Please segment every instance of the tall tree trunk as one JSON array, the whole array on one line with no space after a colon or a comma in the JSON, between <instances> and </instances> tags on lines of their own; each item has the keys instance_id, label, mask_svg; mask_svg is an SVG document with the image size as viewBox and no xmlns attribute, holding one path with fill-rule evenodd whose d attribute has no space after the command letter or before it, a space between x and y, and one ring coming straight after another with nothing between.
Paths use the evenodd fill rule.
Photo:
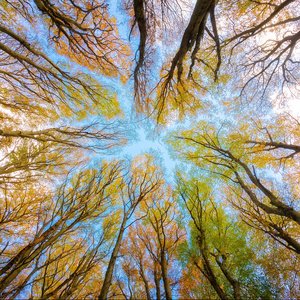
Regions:
<instances>
[{"instance_id":1,"label":"tall tree trunk","mask_svg":"<svg viewBox=\"0 0 300 300\"><path fill-rule=\"evenodd\" d=\"M198 43L199 43L204 31L206 24L207 15L209 14L210 8L214 4L214 0L197 0L192 14L190 18L188 26L186 28L182 38L180 46L177 52L172 61L167 80L169 82L172 80L176 66L178 69L178 79L180 82L181 75L183 71L183 61L187 52L191 50L194 46L198 39ZM199 50L199 45L196 45L196 49Z\"/></svg>"},{"instance_id":2,"label":"tall tree trunk","mask_svg":"<svg viewBox=\"0 0 300 300\"><path fill-rule=\"evenodd\" d=\"M156 292L156 298L157 300L161 300L160 282L160 274L158 272L157 268L157 264L155 261L154 270L154 277Z\"/></svg>"},{"instance_id":3,"label":"tall tree trunk","mask_svg":"<svg viewBox=\"0 0 300 300\"><path fill-rule=\"evenodd\" d=\"M147 300L151 300L149 285L148 281L145 275L144 270L141 259L140 261L140 274L144 283L146 294Z\"/></svg>"},{"instance_id":4,"label":"tall tree trunk","mask_svg":"<svg viewBox=\"0 0 300 300\"><path fill-rule=\"evenodd\" d=\"M211 264L208 254L207 246L206 242L205 233L201 225L200 232L200 233L197 240L198 242L199 248L201 252L202 261L203 265L203 270L195 261L195 264L205 276L208 280L218 295L222 300L227 300L228 298L226 294L218 282L217 278Z\"/></svg>"},{"instance_id":5,"label":"tall tree trunk","mask_svg":"<svg viewBox=\"0 0 300 300\"><path fill-rule=\"evenodd\" d=\"M216 276L215 275L210 263L210 262L207 256L204 254L203 256L202 254L204 268L206 275L207 278L218 295L222 300L227 300L228 298L223 290L219 284Z\"/></svg>"},{"instance_id":6,"label":"tall tree trunk","mask_svg":"<svg viewBox=\"0 0 300 300\"><path fill-rule=\"evenodd\" d=\"M113 273L117 257L121 244L126 225L127 215L125 215L122 222L113 251L110 258L108 266L106 271L104 280L100 293L98 297L98 300L106 300L112 280Z\"/></svg>"},{"instance_id":7,"label":"tall tree trunk","mask_svg":"<svg viewBox=\"0 0 300 300\"><path fill-rule=\"evenodd\" d=\"M232 277L225 265L225 263L224 261L220 261L219 258L216 258L216 261L226 278L232 286L233 290L234 298L236 300L240 300L242 299L241 296L240 284L236 279ZM224 260L226 259L224 258L223 258Z\"/></svg>"},{"instance_id":8,"label":"tall tree trunk","mask_svg":"<svg viewBox=\"0 0 300 300\"><path fill-rule=\"evenodd\" d=\"M166 300L170 300L172 299L172 295L170 286L168 278L167 269L167 261L165 255L165 251L162 251L161 254L161 268L163 281L165 292Z\"/></svg>"}]
</instances>

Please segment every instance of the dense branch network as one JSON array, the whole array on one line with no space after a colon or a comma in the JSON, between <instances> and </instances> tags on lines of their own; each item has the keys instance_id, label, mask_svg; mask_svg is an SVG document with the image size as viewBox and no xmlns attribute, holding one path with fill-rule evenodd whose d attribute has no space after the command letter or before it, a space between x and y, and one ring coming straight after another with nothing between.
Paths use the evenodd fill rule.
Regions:
<instances>
[{"instance_id":1,"label":"dense branch network","mask_svg":"<svg viewBox=\"0 0 300 300\"><path fill-rule=\"evenodd\" d=\"M300 288L299 183L300 123L295 115L281 113L273 101L280 93L292 97L297 96L299 77L299 12L296 0L219 0L174 1L166 0L123 0L120 5L108 0L5 0L0 2L0 145L0 298L7 299L159 299L296 299ZM139 134L135 129L165 124L166 141L178 162L174 176L169 176L159 148L132 158L131 145L124 149L119 148ZM128 100L131 95L135 113L145 115L147 120L132 121ZM248 103L248 99L262 99L260 111ZM187 117L182 124L175 122ZM239 99L239 106L231 99Z\"/></svg>"}]
</instances>

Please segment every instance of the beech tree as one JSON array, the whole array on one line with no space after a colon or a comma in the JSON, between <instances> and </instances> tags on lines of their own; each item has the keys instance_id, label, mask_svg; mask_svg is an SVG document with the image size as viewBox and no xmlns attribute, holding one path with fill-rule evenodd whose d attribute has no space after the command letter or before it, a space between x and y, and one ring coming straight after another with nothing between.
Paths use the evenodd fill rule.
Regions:
<instances>
[{"instance_id":1,"label":"beech tree","mask_svg":"<svg viewBox=\"0 0 300 300\"><path fill-rule=\"evenodd\" d=\"M300 20L298 0L193 0L119 0L1 0L0 6L0 297L6 299L173 299L293 299L298 297L300 286L299 186L300 125L297 101L299 97L299 62Z\"/></svg>"},{"instance_id":2,"label":"beech tree","mask_svg":"<svg viewBox=\"0 0 300 300\"><path fill-rule=\"evenodd\" d=\"M259 285L260 279L256 278L254 261L255 257L252 249L246 244L247 234L244 227L233 221L229 220L226 214L214 199L211 191L205 182L198 182L195 180L187 181L182 178L178 178L178 192L191 218L191 231L192 239L190 249L186 250L188 254L188 263L195 269L200 282L202 276L208 281L215 293L212 293L210 297L215 297L217 294L220 299L242 299L245 297L253 296L267 298L273 294L269 289L268 282ZM184 296L188 296L189 290Z\"/></svg>"},{"instance_id":3,"label":"beech tree","mask_svg":"<svg viewBox=\"0 0 300 300\"><path fill-rule=\"evenodd\" d=\"M185 231L181 222L180 217L181 216L174 198L172 196L172 190L167 185L162 185L152 196L150 200L140 206L138 214L142 216L140 220L141 224L137 223L129 229L128 237L122 248L121 252L124 256L122 266L124 275L120 275L118 281L123 294L128 295L128 298L133 297L151 299L172 299L172 292L177 288L180 275L176 274L178 250L185 240ZM128 289L126 286L124 276L130 285ZM136 290L137 286L141 288Z\"/></svg>"},{"instance_id":4,"label":"beech tree","mask_svg":"<svg viewBox=\"0 0 300 300\"><path fill-rule=\"evenodd\" d=\"M155 263L152 258L147 251L147 249L142 241L138 238L136 238L138 230L140 230L140 226L136 226L132 225L128 233L128 237L125 239L120 252L122 259L121 266L122 264L122 274L117 276L116 280L120 289L122 294L127 298L133 297L140 298L152 299L152 291L157 284L153 284L154 270L153 265L154 267ZM159 299L161 293L155 293L155 297ZM126 280L129 284L125 285ZM160 289L160 285L158 285L158 289Z\"/></svg>"},{"instance_id":5,"label":"beech tree","mask_svg":"<svg viewBox=\"0 0 300 300\"><path fill-rule=\"evenodd\" d=\"M299 253L299 245L296 232L299 225L299 211L294 207L293 200L287 201L283 191L275 188L275 184L269 183L272 179L265 176L259 176L260 169L264 168L267 163L269 167L272 162L262 155L256 156L257 151L252 151L252 147L244 147L249 144L261 145L262 142L257 142L243 139L243 134L235 133L230 134L225 138L221 138L219 132L209 126L205 126L202 133L198 134L197 131L192 131L183 132L182 136L177 137L182 141L186 141L190 151L183 152L185 156L193 161L200 167L205 167L212 172L219 175L229 187L233 186L233 195L231 192L229 197L232 198L234 193L238 200L237 204L234 200L230 200L236 208L240 210L245 219L248 224L266 232L289 249Z\"/></svg>"},{"instance_id":6,"label":"beech tree","mask_svg":"<svg viewBox=\"0 0 300 300\"><path fill-rule=\"evenodd\" d=\"M286 87L296 92L296 86L299 82L297 51L299 47L299 16L296 11L297 4L295 0L279 1L210 1L197 0L194 6L178 44L178 49L163 66L158 86L156 100L152 99L153 105L149 108L156 111L157 122L165 123L166 114L168 115L176 109L181 115L185 113L194 113L202 107L198 102L202 100L203 96L199 98L199 93L203 95L208 91L213 82L226 82L230 77L235 77L237 73L241 75L236 83L237 88L249 98L258 98L263 99L266 93L276 86L281 87L281 92L286 92ZM148 1L139 1L139 8L135 8L135 19L144 25L139 26L141 41L145 40L146 25L151 19L152 15L144 14L148 6ZM141 55L136 67L138 69L146 59ZM240 53L245 48L250 50L241 57ZM168 6L168 2L162 1L162 5ZM234 60L234 68L228 68Z\"/></svg>"},{"instance_id":7,"label":"beech tree","mask_svg":"<svg viewBox=\"0 0 300 300\"><path fill-rule=\"evenodd\" d=\"M151 197L152 193L156 191L162 183L162 178L155 166L151 165L151 157L145 157L143 162L138 165L133 165L132 174L127 180L125 179L121 186L121 192L122 212L121 223L118 230L117 236L106 271L102 287L98 299L106 299L108 296L109 290L112 280L113 272L122 241L125 231L135 220L131 220L134 218L134 213L138 205L147 200L147 198Z\"/></svg>"},{"instance_id":8,"label":"beech tree","mask_svg":"<svg viewBox=\"0 0 300 300\"><path fill-rule=\"evenodd\" d=\"M6 289L17 278L20 273L27 268L48 249L58 240L69 234L79 234L78 227L80 223L90 219L95 220L104 214L109 204L110 193L109 188L120 175L121 168L120 164L116 163L108 167L104 165L101 171L97 173L92 170L80 173L73 179L70 187L68 178L62 186L58 188L57 193L50 202L44 202L44 206L37 216L35 232L32 232L27 244L22 245L13 251L9 248L7 243L2 251L2 256L7 258L2 261L1 274L1 293L7 293Z\"/></svg>"}]
</instances>

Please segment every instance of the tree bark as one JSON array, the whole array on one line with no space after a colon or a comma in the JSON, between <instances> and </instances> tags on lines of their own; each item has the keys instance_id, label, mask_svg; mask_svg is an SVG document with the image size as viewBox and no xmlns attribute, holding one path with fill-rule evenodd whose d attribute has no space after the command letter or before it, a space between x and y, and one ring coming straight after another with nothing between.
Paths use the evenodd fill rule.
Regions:
<instances>
[{"instance_id":1,"label":"tree bark","mask_svg":"<svg viewBox=\"0 0 300 300\"><path fill-rule=\"evenodd\" d=\"M232 277L225 265L225 262L221 262L218 257L217 259L216 257L216 261L224 275L231 285L232 285L234 297L235 300L241 300L241 294L240 285L238 281Z\"/></svg>"},{"instance_id":2,"label":"tree bark","mask_svg":"<svg viewBox=\"0 0 300 300\"><path fill-rule=\"evenodd\" d=\"M157 263L155 263L154 268L154 277L156 292L156 298L157 300L161 300L160 282L160 276L157 270Z\"/></svg>"},{"instance_id":3,"label":"tree bark","mask_svg":"<svg viewBox=\"0 0 300 300\"><path fill-rule=\"evenodd\" d=\"M172 299L172 295L170 286L168 278L167 269L167 261L165 256L165 252L166 251L162 250L161 257L161 266L162 276L165 292L166 300L170 300Z\"/></svg>"},{"instance_id":4,"label":"tree bark","mask_svg":"<svg viewBox=\"0 0 300 300\"><path fill-rule=\"evenodd\" d=\"M199 43L202 36L201 30L204 30L207 16L209 12L211 5L215 5L213 0L198 0L195 5L195 7L191 17L188 25L184 32L180 46L178 51L172 61L167 80L169 83L173 77L174 72L176 67L178 68L178 76L179 82L183 69L183 60L187 52L191 50L197 41L197 36ZM196 48L199 48L199 44Z\"/></svg>"},{"instance_id":5,"label":"tree bark","mask_svg":"<svg viewBox=\"0 0 300 300\"><path fill-rule=\"evenodd\" d=\"M224 291L219 284L217 278L211 265L211 263L208 257L207 245L206 244L204 231L200 227L200 234L198 237L198 243L201 254L203 265L203 269L198 266L197 262L195 262L195 264L205 276L208 280L218 295L222 300L227 300L228 298Z\"/></svg>"},{"instance_id":6,"label":"tree bark","mask_svg":"<svg viewBox=\"0 0 300 300\"><path fill-rule=\"evenodd\" d=\"M109 290L112 280L113 273L115 265L119 251L123 237L125 229L127 217L127 215L125 215L122 222L113 251L110 258L108 266L106 271L105 276L102 287L100 293L98 297L98 300L106 300L108 295Z\"/></svg>"},{"instance_id":7,"label":"tree bark","mask_svg":"<svg viewBox=\"0 0 300 300\"><path fill-rule=\"evenodd\" d=\"M140 274L144 283L146 294L147 300L151 300L150 290L149 288L149 284L144 272L144 268L143 267L141 259L140 262Z\"/></svg>"}]
</instances>

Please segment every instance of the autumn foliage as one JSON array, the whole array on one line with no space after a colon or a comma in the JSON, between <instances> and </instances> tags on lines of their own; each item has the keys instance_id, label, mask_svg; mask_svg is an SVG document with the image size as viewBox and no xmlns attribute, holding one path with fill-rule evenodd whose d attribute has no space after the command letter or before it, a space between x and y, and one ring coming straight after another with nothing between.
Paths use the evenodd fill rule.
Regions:
<instances>
[{"instance_id":1,"label":"autumn foliage","mask_svg":"<svg viewBox=\"0 0 300 300\"><path fill-rule=\"evenodd\" d=\"M0 4L0 292L0 299L236 299L298 299L300 287L300 159L299 79L300 27L299 3L295 0L238 1L214 0L173 1L169 0L2 0ZM141 131L145 137L145 145L139 144L138 137Z\"/></svg>"}]
</instances>

